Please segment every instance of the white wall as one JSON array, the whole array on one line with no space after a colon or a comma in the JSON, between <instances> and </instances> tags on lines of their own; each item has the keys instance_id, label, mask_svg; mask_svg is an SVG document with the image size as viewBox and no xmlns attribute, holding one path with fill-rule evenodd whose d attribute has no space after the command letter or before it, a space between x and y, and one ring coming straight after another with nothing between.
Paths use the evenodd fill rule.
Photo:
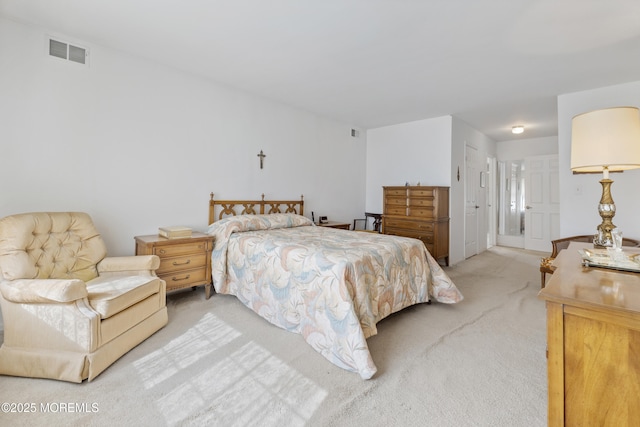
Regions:
<instances>
[{"instance_id":1,"label":"white wall","mask_svg":"<svg viewBox=\"0 0 640 427\"><path fill-rule=\"evenodd\" d=\"M595 234L596 228L602 221L597 211L598 204L602 193L602 187L599 182L603 175L573 175L570 169L571 121L575 115L599 109L620 106L640 106L640 81L630 83L562 95L558 97L558 124L560 179L560 231L562 236L586 234ZM640 210L640 199L637 192L640 187L640 170L632 170L621 173L611 174L610 178L614 181L611 192L616 205L616 214L613 220L614 224L622 231L624 236L640 239L640 222L637 217Z\"/></svg>"},{"instance_id":2,"label":"white wall","mask_svg":"<svg viewBox=\"0 0 640 427\"><path fill-rule=\"evenodd\" d=\"M527 157L558 154L558 136L551 136L553 137L534 138L514 140L496 142L496 150L497 160L503 161L510 160L523 160Z\"/></svg>"},{"instance_id":3,"label":"white wall","mask_svg":"<svg viewBox=\"0 0 640 427\"><path fill-rule=\"evenodd\" d=\"M90 213L104 237L110 255L126 255L134 253L134 235L157 233L158 226L185 225L200 230L206 229L209 193L213 191L218 198L259 198L263 192L267 198L296 199L304 193L306 216L314 211L335 220L348 221L361 216L365 208L365 162L366 136L350 137L351 126L251 95L139 58L62 35L67 40L90 47L90 66L86 67L48 56L45 51L47 30L17 23L0 17L0 141L2 161L0 168L0 217L20 212L80 210ZM260 170L257 154L262 149L267 156L264 169Z\"/></svg>"},{"instance_id":4,"label":"white wall","mask_svg":"<svg viewBox=\"0 0 640 427\"><path fill-rule=\"evenodd\" d=\"M445 116L367 130L366 180L366 211L382 213L383 207L383 186L390 186L410 184L415 186L419 181L421 185L440 186L450 186L451 144L451 116Z\"/></svg>"}]
</instances>

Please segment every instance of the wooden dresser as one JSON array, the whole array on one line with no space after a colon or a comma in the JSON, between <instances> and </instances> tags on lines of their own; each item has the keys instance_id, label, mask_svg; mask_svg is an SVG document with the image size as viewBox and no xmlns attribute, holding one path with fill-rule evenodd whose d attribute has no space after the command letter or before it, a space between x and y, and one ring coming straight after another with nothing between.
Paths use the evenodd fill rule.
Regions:
<instances>
[{"instance_id":1,"label":"wooden dresser","mask_svg":"<svg viewBox=\"0 0 640 427\"><path fill-rule=\"evenodd\" d=\"M136 255L157 255L160 259L160 266L156 273L160 278L166 281L166 288L167 292L190 287L204 285L206 300L210 297L212 284L211 277L211 252L213 248L213 236L193 231L192 237L175 239L169 239L156 235L135 236L136 250Z\"/></svg>"},{"instance_id":2,"label":"wooden dresser","mask_svg":"<svg viewBox=\"0 0 640 427\"><path fill-rule=\"evenodd\" d=\"M561 251L552 264L557 268L545 288L540 291L539 297L546 301L547 314L548 422L549 426L626 426L639 425L640 416L640 274L619 272L604 269L582 267L578 249L594 247L590 244L572 242L567 249ZM624 248L630 253L639 251Z\"/></svg>"},{"instance_id":3,"label":"wooden dresser","mask_svg":"<svg viewBox=\"0 0 640 427\"><path fill-rule=\"evenodd\" d=\"M434 258L444 259L447 266L449 261L449 187L417 186L384 186L383 191L383 206L382 229L383 233L417 238L423 241Z\"/></svg>"}]
</instances>

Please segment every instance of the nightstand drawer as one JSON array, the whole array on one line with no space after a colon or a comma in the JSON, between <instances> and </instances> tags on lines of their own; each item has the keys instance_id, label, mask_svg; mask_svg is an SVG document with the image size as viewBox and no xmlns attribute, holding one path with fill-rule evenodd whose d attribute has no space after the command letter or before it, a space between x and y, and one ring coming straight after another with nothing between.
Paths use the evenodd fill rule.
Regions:
<instances>
[{"instance_id":1,"label":"nightstand drawer","mask_svg":"<svg viewBox=\"0 0 640 427\"><path fill-rule=\"evenodd\" d=\"M160 266L157 271L157 275L168 272L173 272L201 267L206 265L207 259L206 253L204 252L200 254L194 254L178 257L173 257L169 258L163 257L160 258Z\"/></svg>"},{"instance_id":2,"label":"nightstand drawer","mask_svg":"<svg viewBox=\"0 0 640 427\"><path fill-rule=\"evenodd\" d=\"M207 250L207 243L209 243L205 241L199 242L192 242L179 244L158 246L154 247L154 254L155 254L161 257L167 257L183 255L191 253L203 252Z\"/></svg>"},{"instance_id":3,"label":"nightstand drawer","mask_svg":"<svg viewBox=\"0 0 640 427\"><path fill-rule=\"evenodd\" d=\"M198 269L188 270L163 274L157 274L160 278L166 281L167 285L167 289L176 289L189 286L192 284L201 284L206 281L206 270L201 268Z\"/></svg>"}]
</instances>

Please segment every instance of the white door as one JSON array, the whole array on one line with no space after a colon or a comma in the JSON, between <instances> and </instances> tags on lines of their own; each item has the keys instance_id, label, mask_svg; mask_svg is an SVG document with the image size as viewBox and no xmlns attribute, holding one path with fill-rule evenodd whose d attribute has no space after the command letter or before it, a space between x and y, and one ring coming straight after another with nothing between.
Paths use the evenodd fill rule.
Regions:
<instances>
[{"instance_id":1,"label":"white door","mask_svg":"<svg viewBox=\"0 0 640 427\"><path fill-rule=\"evenodd\" d=\"M465 178L465 259L478 254L478 210L479 206L478 201L479 173L478 166L478 152L476 148L466 145L465 152L465 167L466 171Z\"/></svg>"},{"instance_id":2,"label":"white door","mask_svg":"<svg viewBox=\"0 0 640 427\"><path fill-rule=\"evenodd\" d=\"M559 237L559 168L558 155L525 157L525 249L547 252L552 250L551 240Z\"/></svg>"}]
</instances>

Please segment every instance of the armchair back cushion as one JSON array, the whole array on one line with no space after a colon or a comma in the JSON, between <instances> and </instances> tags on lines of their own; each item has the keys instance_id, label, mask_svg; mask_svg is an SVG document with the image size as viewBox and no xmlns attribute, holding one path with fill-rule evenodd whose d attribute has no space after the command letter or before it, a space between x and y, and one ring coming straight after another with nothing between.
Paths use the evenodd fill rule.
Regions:
<instances>
[{"instance_id":1,"label":"armchair back cushion","mask_svg":"<svg viewBox=\"0 0 640 427\"><path fill-rule=\"evenodd\" d=\"M0 220L0 263L0 269L5 280L28 279L78 279L86 282L98 277L96 265L106 256L107 251L104 243L88 214L80 212L43 212L13 215Z\"/></svg>"}]
</instances>

